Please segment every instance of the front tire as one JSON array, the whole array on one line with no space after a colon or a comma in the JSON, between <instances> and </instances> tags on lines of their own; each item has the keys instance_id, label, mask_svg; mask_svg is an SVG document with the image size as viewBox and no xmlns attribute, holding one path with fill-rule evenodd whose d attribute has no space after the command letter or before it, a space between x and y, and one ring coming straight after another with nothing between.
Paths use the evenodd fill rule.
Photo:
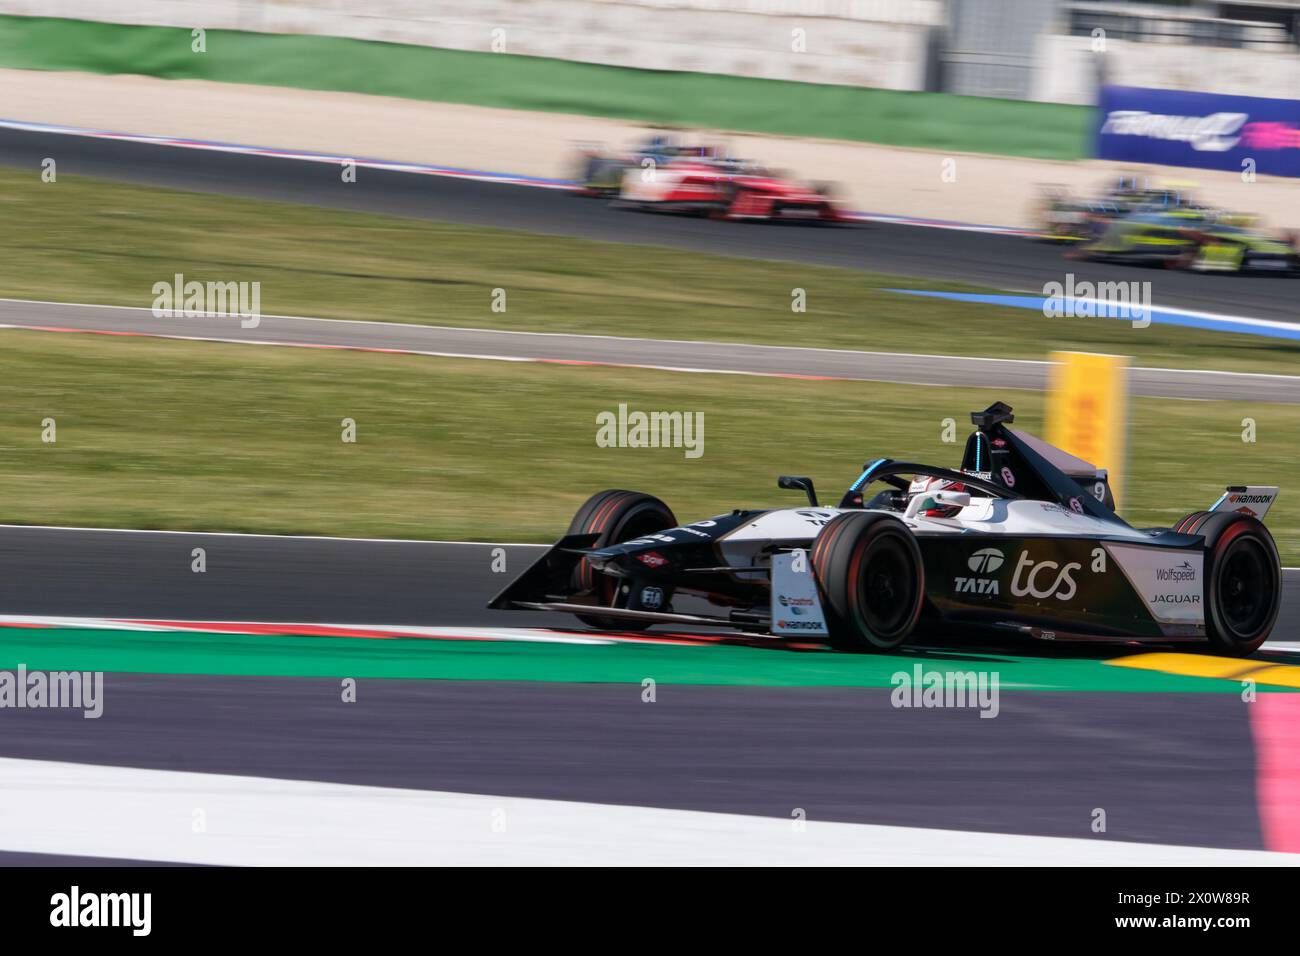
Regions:
<instances>
[{"instance_id":1,"label":"front tire","mask_svg":"<svg viewBox=\"0 0 1300 956\"><path fill-rule=\"evenodd\" d=\"M646 494L622 490L610 490L595 494L577 511L568 529L569 534L598 534L593 548L602 548L666 530L678 526L672 511L659 498ZM574 591L591 593L598 604L611 607L625 607L628 601L620 585L625 581L597 571L584 557L574 570ZM643 630L651 626L649 622L582 614L577 618L589 626L604 630Z\"/></svg>"},{"instance_id":2,"label":"front tire","mask_svg":"<svg viewBox=\"0 0 1300 956\"><path fill-rule=\"evenodd\" d=\"M1232 656L1246 656L1258 649L1269 636L1279 613L1281 597L1281 560L1272 536L1258 518L1233 512L1198 512L1185 518L1174 529L1183 533L1205 536L1205 583L1204 592L1206 633L1211 647L1215 652Z\"/></svg>"},{"instance_id":3,"label":"front tire","mask_svg":"<svg viewBox=\"0 0 1300 956\"><path fill-rule=\"evenodd\" d=\"M924 568L919 547L910 530L897 518L882 513L856 512L836 516L823 529L813 544L811 562L818 583L831 644L839 649L857 651L889 651L901 646L913 632L921 612L924 596Z\"/></svg>"}]
</instances>

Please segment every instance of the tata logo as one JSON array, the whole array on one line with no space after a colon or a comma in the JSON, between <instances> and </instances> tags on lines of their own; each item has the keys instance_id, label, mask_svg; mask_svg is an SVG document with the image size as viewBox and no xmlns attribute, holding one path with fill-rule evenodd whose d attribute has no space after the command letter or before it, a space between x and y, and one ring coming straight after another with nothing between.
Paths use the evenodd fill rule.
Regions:
<instances>
[{"instance_id":1,"label":"tata logo","mask_svg":"<svg viewBox=\"0 0 1300 956\"><path fill-rule=\"evenodd\" d=\"M1069 601L1077 592L1077 586L1071 574L1081 569L1081 564L1072 562L1062 566L1053 561L1035 562L1027 552L1020 552L1011 585L1011 593L1018 597L1031 596L1037 599L1055 598L1062 601Z\"/></svg>"},{"instance_id":2,"label":"tata logo","mask_svg":"<svg viewBox=\"0 0 1300 956\"><path fill-rule=\"evenodd\" d=\"M956 593L972 593L984 595L996 595L1000 594L998 580L990 578L978 578L956 577L954 583L954 589Z\"/></svg>"},{"instance_id":3,"label":"tata logo","mask_svg":"<svg viewBox=\"0 0 1300 956\"><path fill-rule=\"evenodd\" d=\"M967 563L969 569L978 574L986 574L994 572L1004 564L1004 556L1001 551L995 548L985 548L976 551L968 558Z\"/></svg>"}]
</instances>

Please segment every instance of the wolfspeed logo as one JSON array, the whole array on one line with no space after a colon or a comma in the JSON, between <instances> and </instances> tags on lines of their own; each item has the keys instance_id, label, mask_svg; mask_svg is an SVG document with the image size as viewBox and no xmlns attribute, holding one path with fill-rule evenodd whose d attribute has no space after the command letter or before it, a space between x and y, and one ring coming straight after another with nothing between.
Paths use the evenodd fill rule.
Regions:
<instances>
[{"instance_id":1,"label":"wolfspeed logo","mask_svg":"<svg viewBox=\"0 0 1300 956\"><path fill-rule=\"evenodd\" d=\"M1109 112L1101 134L1145 137L1155 139L1188 143L1196 151L1224 152L1232 149L1240 142L1242 128L1250 117L1244 113L1219 112L1205 116L1187 116L1158 114L1133 110L1118 110Z\"/></svg>"},{"instance_id":2,"label":"wolfspeed logo","mask_svg":"<svg viewBox=\"0 0 1300 956\"><path fill-rule=\"evenodd\" d=\"M1172 568L1157 568L1156 573L1156 579L1162 581L1194 581L1196 577L1196 569L1188 562L1184 561L1182 565Z\"/></svg>"}]
</instances>

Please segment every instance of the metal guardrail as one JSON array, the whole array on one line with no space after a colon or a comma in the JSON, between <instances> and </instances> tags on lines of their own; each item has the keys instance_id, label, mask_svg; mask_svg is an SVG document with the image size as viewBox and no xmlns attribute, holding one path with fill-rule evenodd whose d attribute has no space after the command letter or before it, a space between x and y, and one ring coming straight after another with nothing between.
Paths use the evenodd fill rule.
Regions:
<instances>
[{"instance_id":1,"label":"metal guardrail","mask_svg":"<svg viewBox=\"0 0 1300 956\"><path fill-rule=\"evenodd\" d=\"M1110 5L1080 3L1067 6L1068 32L1074 36L1092 36L1095 29L1103 29L1108 39L1136 42L1284 51L1296 48L1297 38L1281 23L1230 19L1175 13L1167 13Z\"/></svg>"}]
</instances>

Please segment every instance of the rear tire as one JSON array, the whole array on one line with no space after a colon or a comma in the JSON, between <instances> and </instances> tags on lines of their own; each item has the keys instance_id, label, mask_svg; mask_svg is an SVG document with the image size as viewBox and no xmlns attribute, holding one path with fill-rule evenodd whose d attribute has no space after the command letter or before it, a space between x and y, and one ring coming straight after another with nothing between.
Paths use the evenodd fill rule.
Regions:
<instances>
[{"instance_id":1,"label":"rear tire","mask_svg":"<svg viewBox=\"0 0 1300 956\"><path fill-rule=\"evenodd\" d=\"M924 568L919 547L910 530L899 519L883 513L856 512L837 515L822 530L812 545L811 564L817 579L831 644L839 649L857 651L889 651L902 645L913 631L921 612L924 596Z\"/></svg>"},{"instance_id":2,"label":"rear tire","mask_svg":"<svg viewBox=\"0 0 1300 956\"><path fill-rule=\"evenodd\" d=\"M568 529L569 534L598 534L593 548L602 548L675 527L678 523L670 509L659 499L647 494L621 490L610 490L595 494L577 511ZM621 585L627 581L598 572L584 557L574 571L574 590L580 592L591 592L600 603L612 607L627 606L627 595L621 591ZM651 626L649 622L579 614L578 619L589 626L605 630L643 630Z\"/></svg>"},{"instance_id":3,"label":"rear tire","mask_svg":"<svg viewBox=\"0 0 1300 956\"><path fill-rule=\"evenodd\" d=\"M1281 595L1281 571L1279 554L1270 533L1258 518L1233 512L1197 512L1183 519L1173 529L1182 533L1203 535L1205 539L1205 584L1203 593L1207 638L1214 652L1234 656L1245 656L1257 650L1269 636L1279 612Z\"/></svg>"}]
</instances>

